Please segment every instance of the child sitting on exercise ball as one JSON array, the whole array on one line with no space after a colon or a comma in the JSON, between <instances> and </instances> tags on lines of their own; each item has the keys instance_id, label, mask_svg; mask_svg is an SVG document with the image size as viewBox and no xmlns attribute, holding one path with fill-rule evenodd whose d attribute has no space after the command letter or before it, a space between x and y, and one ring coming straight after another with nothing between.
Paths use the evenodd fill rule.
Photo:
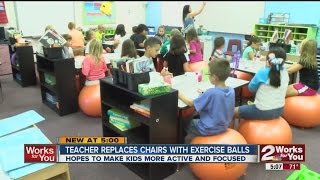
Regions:
<instances>
[{"instance_id":1,"label":"child sitting on exercise ball","mask_svg":"<svg viewBox=\"0 0 320 180\"><path fill-rule=\"evenodd\" d=\"M106 63L102 55L103 54L103 50L102 43L101 41L97 39L93 39L90 44L89 50L89 54L87 55L83 61L82 66L82 72L85 77L86 75L86 81L85 85L92 85L99 84L99 80L105 77L105 72L109 70L108 69L106 65Z\"/></svg>"}]
</instances>

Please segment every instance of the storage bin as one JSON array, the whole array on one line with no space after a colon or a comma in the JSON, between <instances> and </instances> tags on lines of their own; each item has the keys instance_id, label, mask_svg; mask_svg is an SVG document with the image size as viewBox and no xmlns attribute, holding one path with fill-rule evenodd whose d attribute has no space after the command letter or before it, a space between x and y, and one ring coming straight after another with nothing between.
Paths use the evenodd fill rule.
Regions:
<instances>
[{"instance_id":1,"label":"storage bin","mask_svg":"<svg viewBox=\"0 0 320 180\"><path fill-rule=\"evenodd\" d=\"M140 84L149 83L150 81L150 77L149 72L139 73L128 73L124 71L115 68L111 68L111 72L113 77L113 83L119 85L123 86L123 87L127 88L132 91L138 92L138 85Z\"/></svg>"},{"instance_id":2,"label":"storage bin","mask_svg":"<svg viewBox=\"0 0 320 180\"><path fill-rule=\"evenodd\" d=\"M43 47L43 52L45 57L52 59L59 59L63 58L62 51L62 47L53 47L49 48Z\"/></svg>"}]
</instances>

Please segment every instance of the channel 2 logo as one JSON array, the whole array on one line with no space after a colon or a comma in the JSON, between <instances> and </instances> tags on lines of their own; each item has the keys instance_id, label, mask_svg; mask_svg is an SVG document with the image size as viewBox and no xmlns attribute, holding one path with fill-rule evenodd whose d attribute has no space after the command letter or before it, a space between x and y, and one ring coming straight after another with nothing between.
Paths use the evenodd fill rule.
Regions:
<instances>
[{"instance_id":1,"label":"channel 2 logo","mask_svg":"<svg viewBox=\"0 0 320 180\"><path fill-rule=\"evenodd\" d=\"M305 161L305 145L303 144L293 144L289 145L285 144L287 145L261 145L259 146L260 154L260 162L269 162L271 161L276 162L274 161L283 162L301 162Z\"/></svg>"}]
</instances>

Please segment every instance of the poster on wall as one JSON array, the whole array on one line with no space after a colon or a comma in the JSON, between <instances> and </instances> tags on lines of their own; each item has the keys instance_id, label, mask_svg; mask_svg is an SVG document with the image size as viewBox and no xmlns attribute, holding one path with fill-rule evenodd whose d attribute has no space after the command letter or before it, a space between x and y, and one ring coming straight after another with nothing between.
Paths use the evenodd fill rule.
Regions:
<instances>
[{"instance_id":1,"label":"poster on wall","mask_svg":"<svg viewBox=\"0 0 320 180\"><path fill-rule=\"evenodd\" d=\"M84 1L83 6L83 24L88 25L107 24L113 24L116 22L115 3L116 2L110 1Z\"/></svg>"},{"instance_id":2,"label":"poster on wall","mask_svg":"<svg viewBox=\"0 0 320 180\"><path fill-rule=\"evenodd\" d=\"M0 1L0 22L1 24L8 23L8 20L5 7L4 1Z\"/></svg>"}]
</instances>

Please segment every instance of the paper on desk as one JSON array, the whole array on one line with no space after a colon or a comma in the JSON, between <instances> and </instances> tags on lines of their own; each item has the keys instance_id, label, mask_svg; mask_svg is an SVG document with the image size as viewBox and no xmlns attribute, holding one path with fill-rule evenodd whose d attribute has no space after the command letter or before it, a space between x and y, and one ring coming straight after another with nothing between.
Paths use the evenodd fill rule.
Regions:
<instances>
[{"instance_id":1,"label":"paper on desk","mask_svg":"<svg viewBox=\"0 0 320 180\"><path fill-rule=\"evenodd\" d=\"M31 128L26 129L0 138L0 163L4 171L7 172L23 167L30 164L31 163L24 163L24 144L51 144L49 140L41 131L41 130L35 127L31 127Z\"/></svg>"},{"instance_id":2,"label":"paper on desk","mask_svg":"<svg viewBox=\"0 0 320 180\"><path fill-rule=\"evenodd\" d=\"M39 114L33 110L31 110L26 112L25 112L11 117L0 120L0 137L8 134L22 129L37 123L44 120L44 117L43 117Z\"/></svg>"},{"instance_id":3,"label":"paper on desk","mask_svg":"<svg viewBox=\"0 0 320 180\"><path fill-rule=\"evenodd\" d=\"M9 176L6 172L5 173L0 165L0 179L3 180L11 180Z\"/></svg>"},{"instance_id":4,"label":"paper on desk","mask_svg":"<svg viewBox=\"0 0 320 180\"><path fill-rule=\"evenodd\" d=\"M10 178L15 179L17 179L24 176L40 170L48 167L54 165L54 163L35 163L28 165L24 167L14 170L10 171L9 174Z\"/></svg>"}]
</instances>

